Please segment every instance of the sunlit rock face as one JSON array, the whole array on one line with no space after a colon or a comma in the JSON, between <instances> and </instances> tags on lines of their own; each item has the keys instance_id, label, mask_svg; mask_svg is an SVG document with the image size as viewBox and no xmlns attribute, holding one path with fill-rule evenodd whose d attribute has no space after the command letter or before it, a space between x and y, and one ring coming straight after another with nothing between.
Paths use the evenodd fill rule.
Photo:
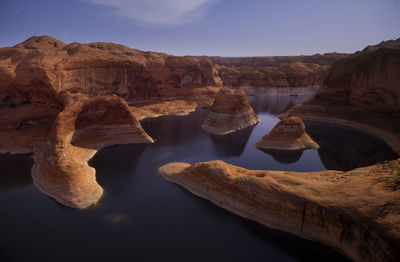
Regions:
<instances>
[{"instance_id":1,"label":"sunlit rock face","mask_svg":"<svg viewBox=\"0 0 400 262\"><path fill-rule=\"evenodd\" d=\"M297 117L291 116L285 119L281 120L270 132L263 137L256 143L256 147L262 149L270 149L293 150L316 149L319 148L318 144L314 141L311 138L305 131L305 125L302 119Z\"/></svg>"},{"instance_id":2,"label":"sunlit rock face","mask_svg":"<svg viewBox=\"0 0 400 262\"><path fill-rule=\"evenodd\" d=\"M64 92L60 94L64 107L55 120L49 136L35 152L34 158L35 162L32 169L33 182L39 190L63 204L75 208L85 208L96 203L103 193L103 189L96 183L95 170L86 163L100 148L113 144L134 143L152 143L153 141L144 131L124 100L116 96L89 98L83 95L72 95ZM75 145L70 144L73 137ZM80 133L74 137L76 132Z\"/></svg>"},{"instance_id":3,"label":"sunlit rock face","mask_svg":"<svg viewBox=\"0 0 400 262\"><path fill-rule=\"evenodd\" d=\"M216 97L209 113L202 126L206 132L219 135L227 134L256 124L260 121L249 104L246 95L243 90L237 90L224 87L219 92Z\"/></svg>"},{"instance_id":4,"label":"sunlit rock face","mask_svg":"<svg viewBox=\"0 0 400 262\"><path fill-rule=\"evenodd\" d=\"M128 100L144 99L181 96L187 94L192 88L218 84L217 74L210 59L206 58L184 57L175 57L170 55L152 52L144 52L113 43L98 43L82 44L76 43L66 44L53 38L46 36L37 37L35 36L13 47L0 48L0 103L12 105L35 103L58 104L54 97L56 91L80 92L90 97L101 95L107 95L116 94Z\"/></svg>"},{"instance_id":5,"label":"sunlit rock face","mask_svg":"<svg viewBox=\"0 0 400 262\"><path fill-rule=\"evenodd\" d=\"M399 247L400 241L400 211L398 207L400 203L400 193L398 185L399 177L400 160L394 160L367 167L360 168L347 172L336 171L306 172L269 171L249 170L219 161L212 161L193 164L183 163L172 163L162 166L158 172L165 180L178 184L196 195L209 200L215 204L238 215L258 222L268 227L288 232L310 240L326 244L340 251L348 257L355 261L398 261L400 257Z\"/></svg>"}]
</instances>

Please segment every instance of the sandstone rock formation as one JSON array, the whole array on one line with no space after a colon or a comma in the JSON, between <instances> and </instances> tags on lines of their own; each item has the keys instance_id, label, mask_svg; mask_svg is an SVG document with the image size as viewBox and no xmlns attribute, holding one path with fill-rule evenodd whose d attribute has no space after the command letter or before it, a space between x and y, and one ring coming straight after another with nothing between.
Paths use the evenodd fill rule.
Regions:
<instances>
[{"instance_id":1,"label":"sandstone rock formation","mask_svg":"<svg viewBox=\"0 0 400 262\"><path fill-rule=\"evenodd\" d=\"M136 101L146 99L158 99L168 97L179 97L187 95L193 88L209 86L220 86L223 82L227 85L238 86L242 85L280 87L318 86L328 66L344 54L329 54L309 56L289 57L234 58L202 57L178 57L166 54L151 52L145 52L112 43L94 43L84 44L74 43L66 44L48 36L34 36L21 43L11 47L0 48L0 105L5 106L16 106L24 104L42 104L60 106L56 96L58 91L80 92L90 97L115 94L129 101Z\"/></svg>"},{"instance_id":2,"label":"sandstone rock formation","mask_svg":"<svg viewBox=\"0 0 400 262\"><path fill-rule=\"evenodd\" d=\"M400 38L394 40L383 41L380 43L376 45L370 45L364 48L361 52L365 53L370 52L376 51L377 50L381 48L398 49L400 49Z\"/></svg>"},{"instance_id":3,"label":"sandstone rock formation","mask_svg":"<svg viewBox=\"0 0 400 262\"><path fill-rule=\"evenodd\" d=\"M125 101L117 96L100 97L89 99L81 95L72 95L62 92L61 97L65 108L58 114L55 120L49 137L35 152L34 157L35 161L32 171L33 182L39 190L67 206L75 208L85 208L96 203L101 196L103 191L96 181L95 170L86 163L101 147L117 143L149 143L154 142L144 131L133 115ZM70 144L73 140L75 145Z\"/></svg>"},{"instance_id":4,"label":"sandstone rock formation","mask_svg":"<svg viewBox=\"0 0 400 262\"><path fill-rule=\"evenodd\" d=\"M296 106L281 116L283 118L289 115L294 115L306 120L326 121L345 125L360 129L375 135L383 139L392 147L394 151L400 154L400 121L398 120L400 115L400 92L398 87L400 86L400 49L393 49L381 48L375 51L358 53L338 61L330 69L322 87L321 87L313 98Z\"/></svg>"},{"instance_id":5,"label":"sandstone rock formation","mask_svg":"<svg viewBox=\"0 0 400 262\"><path fill-rule=\"evenodd\" d=\"M215 96L219 91L221 87L217 87L207 86L209 87L199 88L193 89L191 95L187 96L183 99L179 99L169 100L165 101L161 100L158 102L149 104L141 105L140 103L136 103L130 107L138 121L142 120L146 118L151 118L168 115L180 115L178 116L186 115L195 111L199 107L209 107L213 104Z\"/></svg>"},{"instance_id":6,"label":"sandstone rock formation","mask_svg":"<svg viewBox=\"0 0 400 262\"><path fill-rule=\"evenodd\" d=\"M400 261L400 231L400 159L343 172L330 170L319 172L253 171L230 165L220 161L214 161L195 164L179 163L167 164L159 169L160 175L167 180L179 184L193 193L210 201L236 214L256 221L266 226L284 231L331 246L356 261ZM337 123L357 128L373 134L384 140L400 155L400 107L400 93L398 87L400 83L400 50L391 42L391 49L385 48L360 52L336 62L330 69L322 87L313 98L296 106L280 116L284 119L291 115L299 116L303 119Z\"/></svg>"},{"instance_id":7,"label":"sandstone rock formation","mask_svg":"<svg viewBox=\"0 0 400 262\"><path fill-rule=\"evenodd\" d=\"M216 66L219 75L224 85L232 87L267 87L271 88L275 87L279 88L286 87L292 88L305 87L319 87L322 83L324 77L328 67L339 59L348 56L345 54L330 53L322 55L318 54L311 56L274 57L251 57L239 58L209 57Z\"/></svg>"},{"instance_id":8,"label":"sandstone rock formation","mask_svg":"<svg viewBox=\"0 0 400 262\"><path fill-rule=\"evenodd\" d=\"M280 121L268 134L267 134L258 141L255 146L261 149L271 149L292 150L315 149L319 148L318 144L312 140L305 130L305 125L302 119L292 116L290 116Z\"/></svg>"},{"instance_id":9,"label":"sandstone rock formation","mask_svg":"<svg viewBox=\"0 0 400 262\"><path fill-rule=\"evenodd\" d=\"M241 216L258 222L268 227L288 232L313 241L320 242L333 247L355 261L400 261L400 229L400 193L399 189L400 167L400 159L368 167L356 169L348 172L332 171L312 172L254 171L234 166L221 161L214 161L199 163L193 165L185 163L173 163L162 166L159 170L159 174L166 180L180 185L196 195L209 200L219 206Z\"/></svg>"},{"instance_id":10,"label":"sandstone rock formation","mask_svg":"<svg viewBox=\"0 0 400 262\"><path fill-rule=\"evenodd\" d=\"M254 125L260 121L247 101L246 95L243 90L237 90L224 87L218 93L209 113L202 126L205 131L212 134L222 135L225 134Z\"/></svg>"},{"instance_id":11,"label":"sandstone rock formation","mask_svg":"<svg viewBox=\"0 0 400 262\"><path fill-rule=\"evenodd\" d=\"M187 94L192 88L218 84L217 74L210 59L206 58L184 57L177 57L165 54L150 52L145 52L112 43L97 43L83 44L75 43L67 44L47 36L35 36L13 47L0 48L0 105L17 105L30 103L49 104L58 104L55 97L58 90L83 93L90 97L101 95L117 94L129 101L157 98L182 96Z\"/></svg>"}]
</instances>

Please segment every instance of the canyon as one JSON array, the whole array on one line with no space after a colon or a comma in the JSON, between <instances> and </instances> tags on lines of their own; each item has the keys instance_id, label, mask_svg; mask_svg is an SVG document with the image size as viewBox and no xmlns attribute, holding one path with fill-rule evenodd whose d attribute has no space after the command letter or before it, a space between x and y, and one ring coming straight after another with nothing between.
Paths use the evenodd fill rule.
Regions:
<instances>
[{"instance_id":1,"label":"canyon","mask_svg":"<svg viewBox=\"0 0 400 262\"><path fill-rule=\"evenodd\" d=\"M202 162L194 164L176 162L164 165L159 170L159 174L168 181L178 184L193 193L212 202L218 206L272 228L282 230L308 239L326 244L333 247L355 261L396 261L400 259L398 249L400 242L399 226L400 212L399 208L400 194L398 185L400 176L400 166L398 159L348 171L297 172L248 170L219 161ZM399 40L383 42L377 46L370 46L362 51L340 59L330 67L322 86L311 99L300 104L279 116L283 121L294 116L308 121L333 123L362 130L382 139L398 154L400 154L400 89L400 53Z\"/></svg>"},{"instance_id":2,"label":"canyon","mask_svg":"<svg viewBox=\"0 0 400 262\"><path fill-rule=\"evenodd\" d=\"M153 52L146 52L111 43L67 44L48 36L32 37L13 47L0 48L0 152L34 153L32 176L34 184L40 191L66 206L81 209L97 204L104 190L97 182L94 169L87 162L102 148L117 144L146 144L157 143L142 127L140 121L166 115L186 115L200 108L210 109L202 129L212 134L225 135L254 125L260 121L250 106L242 89L281 90L301 90L309 88L316 92L315 96L280 115L283 125L287 122L296 128L289 144L287 139L272 139L277 145L268 148L300 149L295 139L303 137L302 147L318 148L305 131L304 121L328 122L360 129L385 141L396 153L400 155L400 39L381 43L350 55L334 53L312 56L241 58L177 56ZM344 172L332 170L316 172L262 171L249 170L220 161L201 162L196 164L172 163L160 167L159 174L168 181L176 183L223 208L269 227L291 233L307 239L331 246L355 261L396 261L400 259L398 248L400 244L399 225L400 221L399 160L393 160ZM287 129L278 126L274 132L280 135ZM263 139L268 140L269 133Z\"/></svg>"}]
</instances>

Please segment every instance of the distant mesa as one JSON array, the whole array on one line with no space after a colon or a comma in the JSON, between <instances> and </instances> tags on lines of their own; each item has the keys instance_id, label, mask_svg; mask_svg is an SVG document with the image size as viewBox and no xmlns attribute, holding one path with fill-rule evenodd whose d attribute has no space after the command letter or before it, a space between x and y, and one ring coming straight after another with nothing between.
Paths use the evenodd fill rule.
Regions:
<instances>
[{"instance_id":1,"label":"distant mesa","mask_svg":"<svg viewBox=\"0 0 400 262\"><path fill-rule=\"evenodd\" d=\"M239 90L225 87L218 92L214 102L209 113L202 126L205 131L212 134L221 135L227 134L256 124L261 121L256 115L247 100L246 95L243 90Z\"/></svg>"},{"instance_id":2,"label":"distant mesa","mask_svg":"<svg viewBox=\"0 0 400 262\"><path fill-rule=\"evenodd\" d=\"M302 119L292 116L290 116L285 119L281 120L274 128L259 141L255 145L257 148L264 149L296 150L311 149L318 149L319 145L314 141L311 138L305 131L305 125Z\"/></svg>"}]
</instances>

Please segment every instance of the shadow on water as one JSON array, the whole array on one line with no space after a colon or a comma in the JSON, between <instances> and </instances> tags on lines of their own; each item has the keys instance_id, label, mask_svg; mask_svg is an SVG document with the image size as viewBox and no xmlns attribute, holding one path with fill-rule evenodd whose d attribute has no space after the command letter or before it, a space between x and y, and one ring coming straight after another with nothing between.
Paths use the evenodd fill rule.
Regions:
<instances>
[{"instance_id":1,"label":"shadow on water","mask_svg":"<svg viewBox=\"0 0 400 262\"><path fill-rule=\"evenodd\" d=\"M133 171L140 161L142 153L151 145L149 144L137 144L135 145L120 145L114 146L101 150L90 160L89 165L96 167L96 175L99 185L102 186L105 191L112 192L118 192L129 186L128 180L135 174Z\"/></svg>"},{"instance_id":2,"label":"shadow on water","mask_svg":"<svg viewBox=\"0 0 400 262\"><path fill-rule=\"evenodd\" d=\"M201 124L208 113L208 110L203 109L190 114L190 117L180 116L167 116L155 118L151 118L141 121L141 124L144 129L152 138L156 140L155 146L158 146L157 141L161 140L165 142L162 143L163 146L169 146L173 145L176 146L188 143L196 139L200 135L204 133L201 127ZM186 119L183 122L182 119Z\"/></svg>"},{"instance_id":3,"label":"shadow on water","mask_svg":"<svg viewBox=\"0 0 400 262\"><path fill-rule=\"evenodd\" d=\"M0 180L0 189L10 189L14 188L23 187L31 184L32 182L31 173L31 169L33 165L33 160L31 154L0 154L0 165L1 169Z\"/></svg>"},{"instance_id":4,"label":"shadow on water","mask_svg":"<svg viewBox=\"0 0 400 262\"><path fill-rule=\"evenodd\" d=\"M284 164L297 162L301 157L303 153L303 150L288 150L268 149L263 149L257 148L261 151L272 156L275 160L281 163L285 163Z\"/></svg>"},{"instance_id":5,"label":"shadow on water","mask_svg":"<svg viewBox=\"0 0 400 262\"><path fill-rule=\"evenodd\" d=\"M255 126L251 126L235 132L228 134L224 135L220 135L208 134L212 142L214 152L217 157L237 157L241 156L245 149L248 141L253 130Z\"/></svg>"},{"instance_id":6,"label":"shadow on water","mask_svg":"<svg viewBox=\"0 0 400 262\"><path fill-rule=\"evenodd\" d=\"M270 245L274 246L299 261L323 261L328 262L349 261L344 256L325 245L314 243L288 233L271 229L264 226L256 222L239 217L236 217L242 227L258 238L259 240L267 243Z\"/></svg>"},{"instance_id":7,"label":"shadow on water","mask_svg":"<svg viewBox=\"0 0 400 262\"><path fill-rule=\"evenodd\" d=\"M331 262L348 261L348 259L333 249L327 246L306 240L292 234L277 230L271 229L251 220L235 215L228 211L215 205L204 199L185 191L184 193L187 197L192 198L195 203L205 212L224 219L226 224L230 224L239 225L244 231L249 233L253 238L271 248L279 250L290 257L295 259L295 261L304 261L311 262L322 261ZM275 253L271 252L267 261L286 261ZM252 259L259 259L258 254L249 254L247 261L252 261ZM237 243L238 247L232 246L232 248L236 248L245 247L246 243Z\"/></svg>"},{"instance_id":8,"label":"shadow on water","mask_svg":"<svg viewBox=\"0 0 400 262\"><path fill-rule=\"evenodd\" d=\"M318 122L306 122L306 129L309 134L320 146L318 153L326 169L348 171L359 167L368 166L383 161L396 159L398 156L388 145L381 140L369 134L348 127Z\"/></svg>"}]
</instances>

